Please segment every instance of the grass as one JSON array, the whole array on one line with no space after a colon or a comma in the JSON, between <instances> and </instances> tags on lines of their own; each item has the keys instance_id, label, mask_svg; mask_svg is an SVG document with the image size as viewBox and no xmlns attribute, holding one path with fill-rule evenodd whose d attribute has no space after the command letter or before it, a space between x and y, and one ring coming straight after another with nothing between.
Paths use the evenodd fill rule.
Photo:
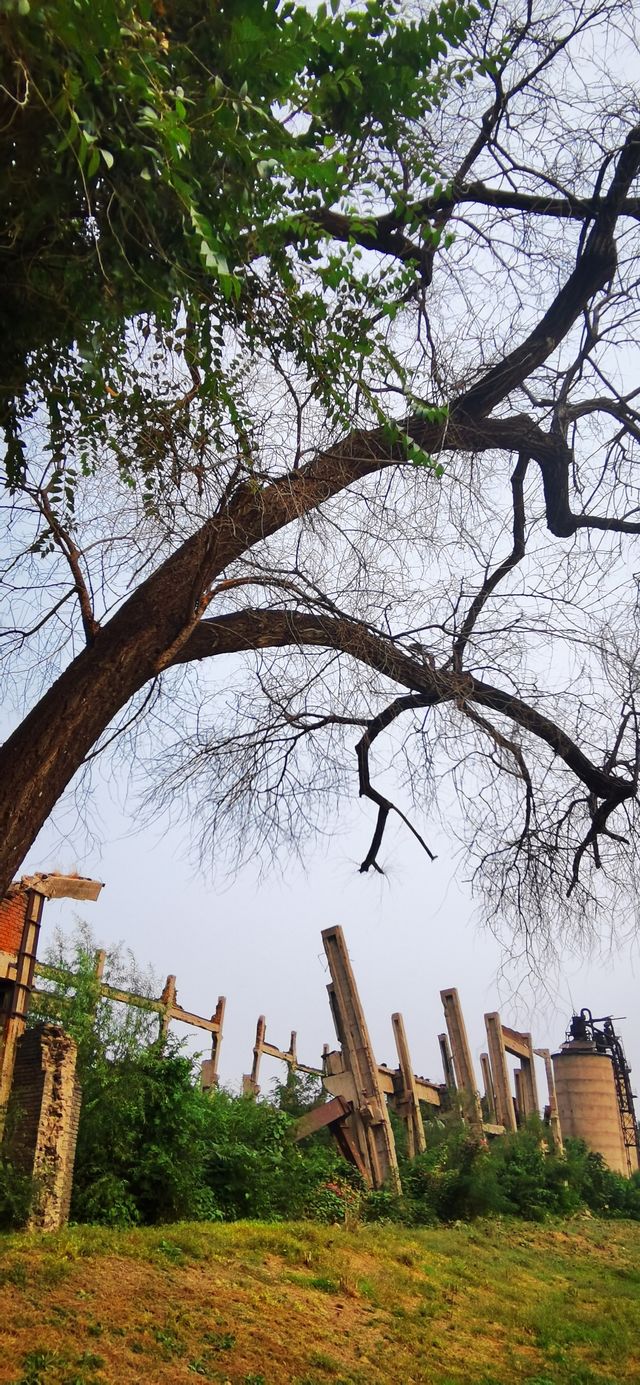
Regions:
<instances>
[{"instance_id":1,"label":"grass","mask_svg":"<svg viewBox=\"0 0 640 1385\"><path fill-rule=\"evenodd\" d=\"M143 1380L163 1385L193 1385L198 1378L224 1385L630 1385L640 1380L640 1225L578 1219L545 1227L496 1221L422 1231L374 1226L347 1229L309 1224L190 1224L125 1232L82 1226L51 1236L0 1237L0 1382L4 1385L133 1385Z\"/></svg>"}]
</instances>

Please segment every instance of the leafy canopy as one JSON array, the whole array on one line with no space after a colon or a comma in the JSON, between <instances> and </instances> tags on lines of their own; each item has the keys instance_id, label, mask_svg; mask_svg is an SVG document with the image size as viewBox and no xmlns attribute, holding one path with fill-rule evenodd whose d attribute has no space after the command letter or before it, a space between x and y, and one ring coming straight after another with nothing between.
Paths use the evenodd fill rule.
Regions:
<instances>
[{"instance_id":1,"label":"leafy canopy","mask_svg":"<svg viewBox=\"0 0 640 1385\"><path fill-rule=\"evenodd\" d=\"M285 351L309 374L313 388L336 421L346 420L347 393L367 354L378 353L386 371L391 367L384 331L378 330L417 275L417 265L393 262L370 273L353 243L337 254L325 253L321 212L332 207L353 218L354 240L378 210L403 206L402 164L417 164L426 190L438 181L435 155L422 138L416 151L416 124L435 108L444 83L473 76L469 58L455 54L478 11L470 1L442 0L420 19L406 18L396 0L368 0L359 8L336 0L311 10L290 0L59 0L0 0L0 228L0 331L7 350L0 385L0 418L7 440L10 484L22 476L26 420L46 414L50 446L63 471L71 449L86 472L107 438L131 480L141 472L151 487L157 458L141 449L134 463L117 438L119 424L133 440L177 402L196 396L210 423L225 410L242 435L238 361L266 347L272 358ZM174 376L167 375L166 349L173 353ZM424 227L417 234L433 239L434 228Z\"/></svg>"}]
</instances>

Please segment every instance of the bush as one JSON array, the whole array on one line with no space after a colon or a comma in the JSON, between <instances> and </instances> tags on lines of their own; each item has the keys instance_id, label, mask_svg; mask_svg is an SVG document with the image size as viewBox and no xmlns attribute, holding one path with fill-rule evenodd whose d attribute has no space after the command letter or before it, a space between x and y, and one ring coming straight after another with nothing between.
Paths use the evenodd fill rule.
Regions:
<instances>
[{"instance_id":1,"label":"bush","mask_svg":"<svg viewBox=\"0 0 640 1385\"><path fill-rule=\"evenodd\" d=\"M246 1217L269 1219L302 1216L312 1204L315 1193L342 1165L336 1150L319 1142L293 1143L294 1118L263 1101L234 1096L223 1090L202 1093L198 1085L193 1061L183 1056L171 1039L115 1061L101 1057L87 1070L79 1133L71 1214L77 1220L113 1225L149 1224L184 1219L235 1219Z\"/></svg>"},{"instance_id":2,"label":"bush","mask_svg":"<svg viewBox=\"0 0 640 1385\"><path fill-rule=\"evenodd\" d=\"M344 1167L339 1155L332 1146L312 1139L298 1145L293 1140L294 1120L285 1112L278 1110L265 1101L255 1101L248 1097L235 1098L223 1090L208 1095L209 1109L207 1124L209 1145L206 1163L207 1182L225 1218L252 1217L267 1219L294 1218L306 1214L317 1191Z\"/></svg>"},{"instance_id":3,"label":"bush","mask_svg":"<svg viewBox=\"0 0 640 1385\"><path fill-rule=\"evenodd\" d=\"M0 1231L10 1231L24 1227L29 1217L35 1194L35 1181L20 1170L5 1151L0 1151Z\"/></svg>"},{"instance_id":4,"label":"bush","mask_svg":"<svg viewBox=\"0 0 640 1385\"><path fill-rule=\"evenodd\" d=\"M567 1216L585 1207L603 1216L624 1216L640 1219L640 1173L628 1180L608 1169L600 1156L589 1151L581 1141L569 1140L563 1157L554 1153L546 1128L536 1119L515 1134L496 1138L486 1146L471 1137L465 1127L453 1122L432 1121L428 1128L428 1149L414 1160L401 1165L404 1196L399 1203L387 1194L369 1195L366 1215L375 1217L381 1214L419 1226L440 1221L467 1220L478 1216L509 1215L539 1222L548 1216Z\"/></svg>"}]
</instances>

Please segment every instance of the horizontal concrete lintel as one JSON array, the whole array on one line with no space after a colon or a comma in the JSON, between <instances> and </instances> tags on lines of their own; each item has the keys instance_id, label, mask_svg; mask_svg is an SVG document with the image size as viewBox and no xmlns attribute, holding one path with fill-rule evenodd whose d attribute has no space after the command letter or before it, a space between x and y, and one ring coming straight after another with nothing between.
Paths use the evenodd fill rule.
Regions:
<instances>
[{"instance_id":1,"label":"horizontal concrete lintel","mask_svg":"<svg viewBox=\"0 0 640 1385\"><path fill-rule=\"evenodd\" d=\"M49 899L69 898L84 901L96 901L103 887L103 883L92 879L75 875L63 875L56 872L50 873L38 873L32 876L25 876L17 883L18 887L38 893Z\"/></svg>"},{"instance_id":2,"label":"horizontal concrete lintel","mask_svg":"<svg viewBox=\"0 0 640 1385\"><path fill-rule=\"evenodd\" d=\"M524 1058L530 1058L531 1054L528 1036L503 1025L502 1030L503 1042L506 1049L512 1056Z\"/></svg>"}]
</instances>

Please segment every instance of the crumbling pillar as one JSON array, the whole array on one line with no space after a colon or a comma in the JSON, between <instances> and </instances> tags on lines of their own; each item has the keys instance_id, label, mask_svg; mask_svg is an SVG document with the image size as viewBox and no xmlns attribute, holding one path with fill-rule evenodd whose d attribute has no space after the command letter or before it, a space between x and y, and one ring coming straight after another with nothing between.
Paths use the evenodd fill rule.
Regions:
<instances>
[{"instance_id":1,"label":"crumbling pillar","mask_svg":"<svg viewBox=\"0 0 640 1385\"><path fill-rule=\"evenodd\" d=\"M7 1134L12 1158L23 1171L34 1178L35 1195L29 1227L49 1231L57 1230L68 1221L81 1101L81 1090L76 1074L77 1047L73 1039L57 1025L40 1024L24 1032L17 1041Z\"/></svg>"}]
</instances>

